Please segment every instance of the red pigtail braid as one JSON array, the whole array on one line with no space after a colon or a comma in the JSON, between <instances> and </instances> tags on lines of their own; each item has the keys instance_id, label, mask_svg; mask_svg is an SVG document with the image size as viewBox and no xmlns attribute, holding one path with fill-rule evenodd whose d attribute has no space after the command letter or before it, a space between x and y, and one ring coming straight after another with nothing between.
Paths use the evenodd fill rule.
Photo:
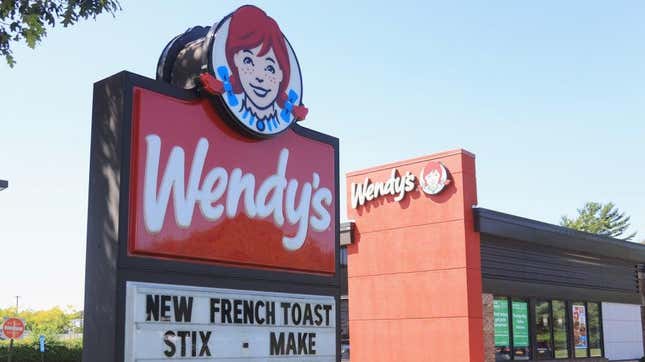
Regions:
<instances>
[{"instance_id":1,"label":"red pigtail braid","mask_svg":"<svg viewBox=\"0 0 645 362\"><path fill-rule=\"evenodd\" d=\"M233 93L238 94L243 92L242 86L238 79L235 75L236 75L236 72L230 72L233 73L229 75L229 80L231 84L233 91Z\"/></svg>"},{"instance_id":2,"label":"red pigtail braid","mask_svg":"<svg viewBox=\"0 0 645 362\"><path fill-rule=\"evenodd\" d=\"M278 95L276 102L280 108L284 109L286 101L288 100L288 97L286 93L284 92L283 92Z\"/></svg>"}]
</instances>

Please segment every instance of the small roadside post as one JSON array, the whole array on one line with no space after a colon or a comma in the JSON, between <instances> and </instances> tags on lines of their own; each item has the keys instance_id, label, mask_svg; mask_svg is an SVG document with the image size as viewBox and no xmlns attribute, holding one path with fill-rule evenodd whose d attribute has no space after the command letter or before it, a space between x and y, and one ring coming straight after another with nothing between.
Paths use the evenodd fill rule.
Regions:
<instances>
[{"instance_id":1,"label":"small roadside post","mask_svg":"<svg viewBox=\"0 0 645 362\"><path fill-rule=\"evenodd\" d=\"M39 348L41 355L41 362L44 362L45 360L44 353L45 355L45 337L44 335L40 335L39 338Z\"/></svg>"}]
</instances>

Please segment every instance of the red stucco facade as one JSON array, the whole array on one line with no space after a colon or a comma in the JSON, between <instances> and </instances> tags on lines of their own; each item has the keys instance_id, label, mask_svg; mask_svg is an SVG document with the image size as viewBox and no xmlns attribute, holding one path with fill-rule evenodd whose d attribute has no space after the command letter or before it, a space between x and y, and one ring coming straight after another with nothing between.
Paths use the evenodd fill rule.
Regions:
<instances>
[{"instance_id":1,"label":"red stucco facade","mask_svg":"<svg viewBox=\"0 0 645 362\"><path fill-rule=\"evenodd\" d=\"M348 247L348 274L349 316L352 362L370 361L484 362L482 315L482 287L479 234L474 231L472 206L477 204L477 197L474 155L464 150L456 150L347 173L348 207L348 218L355 220L354 243ZM372 181L387 180L395 167L401 175L409 171L416 176L429 161L440 161L450 173L451 183L440 193L432 196L423 193L418 185L398 203L391 195L376 198L354 209L351 204L352 183L363 183L366 178Z\"/></svg>"}]
</instances>

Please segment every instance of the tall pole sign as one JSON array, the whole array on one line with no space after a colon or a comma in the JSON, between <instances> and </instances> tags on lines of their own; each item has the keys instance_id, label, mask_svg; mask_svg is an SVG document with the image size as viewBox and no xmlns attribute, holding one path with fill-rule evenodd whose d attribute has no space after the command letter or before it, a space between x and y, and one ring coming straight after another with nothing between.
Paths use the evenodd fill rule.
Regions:
<instances>
[{"instance_id":1,"label":"tall pole sign","mask_svg":"<svg viewBox=\"0 0 645 362\"><path fill-rule=\"evenodd\" d=\"M338 139L300 126L309 111L304 105L302 74L294 51L274 19L257 7L244 5L211 27L194 27L174 38L163 51L158 63L156 81L123 71L94 85L94 93L87 249L84 344L83 359L88 361L247 360L339 361L339 284Z\"/></svg>"}]
</instances>

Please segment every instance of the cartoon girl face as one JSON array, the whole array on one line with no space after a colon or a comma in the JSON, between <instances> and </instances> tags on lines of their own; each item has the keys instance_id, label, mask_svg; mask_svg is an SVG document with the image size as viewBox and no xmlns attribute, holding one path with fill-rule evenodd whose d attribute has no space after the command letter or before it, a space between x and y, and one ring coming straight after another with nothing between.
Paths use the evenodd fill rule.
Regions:
<instances>
[{"instance_id":1,"label":"cartoon girl face","mask_svg":"<svg viewBox=\"0 0 645 362\"><path fill-rule=\"evenodd\" d=\"M422 189L425 193L431 195L435 195L442 191L446 185L450 183L447 172L445 168L441 163L430 161L421 171L419 175L419 182Z\"/></svg>"},{"instance_id":2,"label":"cartoon girl face","mask_svg":"<svg viewBox=\"0 0 645 362\"><path fill-rule=\"evenodd\" d=\"M220 23L216 29L212 51L212 70L223 85L222 97L232 116L231 121L249 131L252 136L273 136L287 129L298 120L302 120L306 116L307 110L302 103L302 84L299 67L294 53L276 22L263 11L253 5L243 5Z\"/></svg>"},{"instance_id":3,"label":"cartoon girl face","mask_svg":"<svg viewBox=\"0 0 645 362\"><path fill-rule=\"evenodd\" d=\"M239 82L245 95L255 108L257 113L272 106L277 99L281 84L284 78L283 71L278 61L273 48L269 48L264 54L261 54L263 46L262 44L252 49L243 49L234 54L233 59L239 78Z\"/></svg>"},{"instance_id":4,"label":"cartoon girl face","mask_svg":"<svg viewBox=\"0 0 645 362\"><path fill-rule=\"evenodd\" d=\"M277 108L283 108L287 97L286 93L291 70L287 44L276 22L260 9L253 6L243 6L234 12L231 17L225 48L226 57L230 68L232 89L235 94L241 94L243 99L240 111L254 117L262 122L253 124L263 127L266 120L271 120L274 126L278 123Z\"/></svg>"},{"instance_id":5,"label":"cartoon girl face","mask_svg":"<svg viewBox=\"0 0 645 362\"><path fill-rule=\"evenodd\" d=\"M437 170L432 170L431 172L426 175L426 182L428 185L432 185L434 187L438 184L441 176Z\"/></svg>"}]
</instances>

